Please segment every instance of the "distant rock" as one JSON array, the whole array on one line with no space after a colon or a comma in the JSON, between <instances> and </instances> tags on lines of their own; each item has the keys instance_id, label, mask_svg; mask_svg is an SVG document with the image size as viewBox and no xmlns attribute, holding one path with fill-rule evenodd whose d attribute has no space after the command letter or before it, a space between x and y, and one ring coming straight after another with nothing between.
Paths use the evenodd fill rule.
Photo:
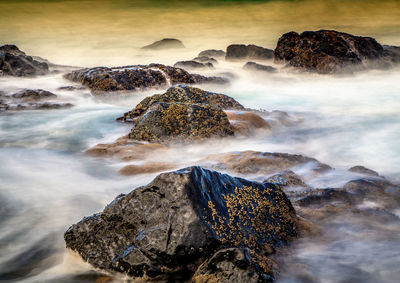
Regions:
<instances>
[{"instance_id":1,"label":"distant rock","mask_svg":"<svg viewBox=\"0 0 400 283\"><path fill-rule=\"evenodd\" d=\"M185 47L181 41L177 39L169 38L164 38L164 39L157 41L149 45L142 47L142 49L158 50L169 49L174 49L183 48Z\"/></svg>"},{"instance_id":2,"label":"distant rock","mask_svg":"<svg viewBox=\"0 0 400 283\"><path fill-rule=\"evenodd\" d=\"M367 168L363 166L357 165L359 166L355 166L349 169L348 171L352 172L357 173L368 175L375 176L379 176L379 174L375 171Z\"/></svg>"},{"instance_id":3,"label":"distant rock","mask_svg":"<svg viewBox=\"0 0 400 283\"><path fill-rule=\"evenodd\" d=\"M49 67L47 63L34 60L31 56L27 56L25 53L18 49L18 47L14 45L5 45L0 47L0 76L9 76L26 77L30 77L40 75L44 75L49 73Z\"/></svg>"},{"instance_id":4,"label":"distant rock","mask_svg":"<svg viewBox=\"0 0 400 283\"><path fill-rule=\"evenodd\" d=\"M72 104L68 103L58 103L54 100L58 97L51 92L40 89L33 90L31 89L25 89L10 95L0 94L0 111L10 111L33 110L60 109L65 108L69 108L73 106ZM50 100L52 101L45 101Z\"/></svg>"},{"instance_id":5,"label":"distant rock","mask_svg":"<svg viewBox=\"0 0 400 283\"><path fill-rule=\"evenodd\" d=\"M285 33L279 40L274 55L276 63L284 63L289 66L309 71L325 74L357 70L368 68L380 68L400 61L397 47L384 47L371 37L365 37L357 36L332 30L321 30L319 31L306 31L300 34L293 32Z\"/></svg>"},{"instance_id":6,"label":"distant rock","mask_svg":"<svg viewBox=\"0 0 400 283\"><path fill-rule=\"evenodd\" d=\"M103 67L98 67L74 71L65 75L64 77L74 82L78 82L90 88L94 93L98 93L110 91L120 91L139 90L149 88L158 88L170 85L181 84L210 83L223 84L228 82L227 79L219 77L207 77L196 74L191 74L183 69L157 64L152 64L148 65L137 65L111 68Z\"/></svg>"},{"instance_id":7,"label":"distant rock","mask_svg":"<svg viewBox=\"0 0 400 283\"><path fill-rule=\"evenodd\" d=\"M272 73L277 71L275 67L260 64L253 62L247 62L243 67L243 69L252 71L256 71L263 72Z\"/></svg>"},{"instance_id":8,"label":"distant rock","mask_svg":"<svg viewBox=\"0 0 400 283\"><path fill-rule=\"evenodd\" d=\"M179 61L173 65L175 67L187 69L199 69L214 68L213 64L211 63L204 63L198 62L194 60L191 60L187 61Z\"/></svg>"},{"instance_id":9,"label":"distant rock","mask_svg":"<svg viewBox=\"0 0 400 283\"><path fill-rule=\"evenodd\" d=\"M205 50L199 53L198 56L199 57L203 57L203 56L215 58L224 58L226 56L226 52L222 50L208 49L210 50Z\"/></svg>"},{"instance_id":10,"label":"distant rock","mask_svg":"<svg viewBox=\"0 0 400 283\"><path fill-rule=\"evenodd\" d=\"M282 191L276 185L253 182L197 167L190 167L173 172L161 174L146 186L137 188L128 194L119 196L101 212L85 218L68 229L64 236L67 248L76 252L86 261L95 267L110 272L120 272L134 278L159 281L181 282L189 280L196 271L195 282L217 282L215 281L201 281L201 278L216 278L222 280L228 274L237 279L243 278L250 279L259 278L266 281L271 271L268 258L275 250L290 242L297 234L296 224L297 216L290 202Z\"/></svg>"},{"instance_id":11,"label":"distant rock","mask_svg":"<svg viewBox=\"0 0 400 283\"><path fill-rule=\"evenodd\" d=\"M205 91L198 88L182 85L170 88L163 94L158 94L144 98L134 109L122 115L124 116L117 119L124 122L132 122L147 111L151 105L162 102L171 103L194 104L203 104L226 109L244 110L244 107L234 99L226 95Z\"/></svg>"},{"instance_id":12,"label":"distant rock","mask_svg":"<svg viewBox=\"0 0 400 283\"><path fill-rule=\"evenodd\" d=\"M273 50L254 45L253 45L232 44L234 45L229 45L227 48L226 56L226 60L244 60L248 59L259 60L265 60L272 59L274 56L274 52Z\"/></svg>"},{"instance_id":13,"label":"distant rock","mask_svg":"<svg viewBox=\"0 0 400 283\"><path fill-rule=\"evenodd\" d=\"M192 60L202 63L206 63L217 64L218 62L217 60L211 57L205 56L200 56L202 57L197 57Z\"/></svg>"},{"instance_id":14,"label":"distant rock","mask_svg":"<svg viewBox=\"0 0 400 283\"><path fill-rule=\"evenodd\" d=\"M153 142L185 142L199 140L209 138L215 138L233 136L233 130L225 113L220 108L209 105L199 104L190 104L174 103L158 102L151 105L144 114L135 120L133 127L128 138L135 140Z\"/></svg>"}]
</instances>

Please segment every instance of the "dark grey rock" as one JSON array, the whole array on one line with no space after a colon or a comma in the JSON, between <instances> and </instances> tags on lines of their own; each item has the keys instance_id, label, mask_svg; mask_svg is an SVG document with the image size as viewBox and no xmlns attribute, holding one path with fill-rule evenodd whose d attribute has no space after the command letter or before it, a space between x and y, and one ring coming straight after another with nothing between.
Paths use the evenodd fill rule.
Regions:
<instances>
[{"instance_id":1,"label":"dark grey rock","mask_svg":"<svg viewBox=\"0 0 400 283\"><path fill-rule=\"evenodd\" d=\"M203 56L199 57L197 57L192 60L202 63L206 63L217 64L218 62L217 60L211 57Z\"/></svg>"},{"instance_id":2,"label":"dark grey rock","mask_svg":"<svg viewBox=\"0 0 400 283\"><path fill-rule=\"evenodd\" d=\"M263 72L272 73L277 71L275 67L260 64L253 62L247 62L243 67L243 69L252 71L256 71Z\"/></svg>"},{"instance_id":3,"label":"dark grey rock","mask_svg":"<svg viewBox=\"0 0 400 283\"><path fill-rule=\"evenodd\" d=\"M185 47L181 41L177 39L169 38L164 38L164 39L157 41L149 45L142 47L142 49L159 50L167 49L171 49L184 48Z\"/></svg>"},{"instance_id":4,"label":"dark grey rock","mask_svg":"<svg viewBox=\"0 0 400 283\"><path fill-rule=\"evenodd\" d=\"M357 173L368 175L375 176L379 176L379 174L375 171L367 168L363 166L357 165L359 166L355 166L349 169L348 171L352 172Z\"/></svg>"},{"instance_id":5,"label":"dark grey rock","mask_svg":"<svg viewBox=\"0 0 400 283\"><path fill-rule=\"evenodd\" d=\"M226 56L226 52L222 50L208 49L210 50L205 50L199 53L198 56L199 57L205 56L207 57L220 58L224 58Z\"/></svg>"},{"instance_id":6,"label":"dark grey rock","mask_svg":"<svg viewBox=\"0 0 400 283\"><path fill-rule=\"evenodd\" d=\"M213 64L211 63L204 63L198 62L194 60L190 60L188 61L179 61L173 65L175 66L173 67L192 69L205 69L214 68Z\"/></svg>"},{"instance_id":7,"label":"dark grey rock","mask_svg":"<svg viewBox=\"0 0 400 283\"><path fill-rule=\"evenodd\" d=\"M244 60L248 59L259 60L265 60L272 59L274 56L274 52L273 50L254 45L253 45L232 44L234 45L229 45L227 48L226 56L226 60Z\"/></svg>"}]
</instances>

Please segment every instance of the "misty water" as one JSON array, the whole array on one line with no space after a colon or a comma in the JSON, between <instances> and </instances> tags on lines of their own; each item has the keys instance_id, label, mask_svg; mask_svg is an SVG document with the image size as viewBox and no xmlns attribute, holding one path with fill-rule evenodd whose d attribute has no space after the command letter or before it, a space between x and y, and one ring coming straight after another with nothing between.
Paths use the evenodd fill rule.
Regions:
<instances>
[{"instance_id":1,"label":"misty water","mask_svg":"<svg viewBox=\"0 0 400 283\"><path fill-rule=\"evenodd\" d=\"M25 111L0 113L0 280L11 282L96 282L101 276L77 256L66 250L63 235L69 226L85 217L100 211L118 195L150 182L158 174L147 174L129 177L119 175L118 170L127 164L115 159L99 159L84 155L85 150L99 143L110 143L129 132L131 126L115 122L116 118L132 108L146 96L162 92L166 89L129 94L122 97L95 98L88 90L59 91L59 87L73 85L58 73L36 78L0 78L0 90L10 93L26 88L47 90L57 94L60 101L75 104L71 109ZM210 0L184 7L179 0L168 6L157 1L104 1L99 5L93 5L93 1L0 1L0 44L14 43L29 54L39 55L57 63L84 66L142 64L152 62L171 64L177 61L194 58L201 49L224 48L231 43L254 43L273 48L281 34L290 30L304 31L308 29L331 28L375 37L384 44L400 45L399 1L339 1L342 5L332 6L334 1L311 1L231 1L210 5ZM153 162L174 162L178 168L197 164L209 154L249 150L301 154L312 157L337 169L336 171L307 181L315 187L338 187L355 178L347 169L356 165L362 165L377 171L396 184L400 184L400 69L367 71L345 76L327 76L287 71L264 75L255 75L242 71L242 63L219 62L216 69L205 74L231 73L235 78L230 85L217 86L203 85L199 88L230 95L248 108L268 111L279 110L289 113L288 121L282 123L266 115L273 127L270 133L261 133L253 137L227 139L171 148L164 153L147 157ZM400 208L392 211L394 218L383 224L380 218L341 216L324 223L324 237L313 241L303 239L294 244L291 257L295 265L306 265L311 275L300 277L289 272L280 278L280 282L400 282ZM141 53L139 47L164 37L176 37L183 40L187 47L183 52L155 53ZM300 168L297 174L307 176L311 168ZM375 203L365 203L365 210L374 207Z\"/></svg>"}]
</instances>

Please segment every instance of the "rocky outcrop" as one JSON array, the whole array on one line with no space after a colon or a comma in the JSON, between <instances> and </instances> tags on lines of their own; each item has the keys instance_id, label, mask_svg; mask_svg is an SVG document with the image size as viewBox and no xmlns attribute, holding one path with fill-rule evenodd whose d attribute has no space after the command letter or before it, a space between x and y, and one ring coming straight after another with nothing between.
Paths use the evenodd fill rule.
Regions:
<instances>
[{"instance_id":1,"label":"rocky outcrop","mask_svg":"<svg viewBox=\"0 0 400 283\"><path fill-rule=\"evenodd\" d=\"M117 119L124 122L132 122L147 111L151 105L162 102L169 103L196 104L200 104L209 105L222 108L223 109L227 109L244 110L244 107L234 99L228 96L221 94L205 91L198 88L182 85L177 86L169 88L164 94L158 94L148 97L144 99L133 109Z\"/></svg>"},{"instance_id":2,"label":"rocky outcrop","mask_svg":"<svg viewBox=\"0 0 400 283\"><path fill-rule=\"evenodd\" d=\"M0 111L11 111L30 110L34 110L59 109L72 107L73 105L69 103L57 103L56 100L57 96L51 92L40 89L33 90L31 89L25 89L18 92L8 95L0 93Z\"/></svg>"},{"instance_id":3,"label":"rocky outcrop","mask_svg":"<svg viewBox=\"0 0 400 283\"><path fill-rule=\"evenodd\" d=\"M247 62L243 67L243 69L253 71L261 72L272 73L277 71L276 68L272 67L273 66L264 65L253 62Z\"/></svg>"},{"instance_id":4,"label":"rocky outcrop","mask_svg":"<svg viewBox=\"0 0 400 283\"><path fill-rule=\"evenodd\" d=\"M40 75L44 75L49 73L49 67L47 63L37 61L20 50L14 45L5 45L0 47L0 76L9 76L26 77L30 77Z\"/></svg>"},{"instance_id":5,"label":"rocky outcrop","mask_svg":"<svg viewBox=\"0 0 400 283\"><path fill-rule=\"evenodd\" d=\"M274 54L275 62L280 63L284 63L289 66L301 69L325 74L369 68L382 67L394 62L399 62L399 57L396 53L396 49L392 47L385 48L374 39L370 37L365 37L357 36L332 30L321 30L319 31L307 31L300 34L293 32L285 33L279 40Z\"/></svg>"},{"instance_id":6,"label":"rocky outcrop","mask_svg":"<svg viewBox=\"0 0 400 283\"><path fill-rule=\"evenodd\" d=\"M220 58L224 58L226 56L226 52L222 50L208 49L210 50L205 50L199 53L198 56L198 57L207 56L205 57Z\"/></svg>"},{"instance_id":7,"label":"rocky outcrop","mask_svg":"<svg viewBox=\"0 0 400 283\"><path fill-rule=\"evenodd\" d=\"M176 103L158 102L151 105L144 114L135 120L132 130L129 134L129 138L134 140L163 143L168 142L185 142L212 138L232 136L234 132L225 113L221 108L209 105L199 104L190 104Z\"/></svg>"},{"instance_id":8,"label":"rocky outcrop","mask_svg":"<svg viewBox=\"0 0 400 283\"><path fill-rule=\"evenodd\" d=\"M187 69L201 69L212 68L214 67L212 63L206 62L208 63L204 63L198 62L194 60L191 60L187 61L179 61L173 65L175 67Z\"/></svg>"},{"instance_id":9,"label":"rocky outcrop","mask_svg":"<svg viewBox=\"0 0 400 283\"><path fill-rule=\"evenodd\" d=\"M142 49L155 50L175 49L183 48L185 47L181 41L177 39L169 38L164 38L164 39L157 41L149 45L142 47Z\"/></svg>"},{"instance_id":10,"label":"rocky outcrop","mask_svg":"<svg viewBox=\"0 0 400 283\"><path fill-rule=\"evenodd\" d=\"M136 278L174 281L187 280L197 271L195 279L202 275L209 275L208 270L214 266L221 267L217 276L222 276L230 272L237 275L237 269L245 269L248 273L236 278L268 278L269 268L265 264L267 256L290 241L297 235L296 224L296 214L290 202L279 188L272 184L257 183L197 167L192 167L159 175L149 185L137 188L128 194L119 196L100 213L87 217L70 227L64 236L67 248L74 251L95 267L111 272L120 272ZM248 250L248 264L243 258L243 253L237 250L223 250L214 255L218 250L237 247ZM223 261L230 263L227 270ZM229 256L224 260L220 255ZM197 269L202 262L206 263Z\"/></svg>"},{"instance_id":11,"label":"rocky outcrop","mask_svg":"<svg viewBox=\"0 0 400 283\"><path fill-rule=\"evenodd\" d=\"M139 65L111 68L103 67L99 67L74 71L65 75L65 78L74 82L78 82L88 87L95 92L119 91L134 90L139 90L147 88L157 88L182 83L186 84L205 83L227 83L226 79L218 77L207 77L195 74L191 74L182 69L158 64L152 64L148 65Z\"/></svg>"},{"instance_id":12,"label":"rocky outcrop","mask_svg":"<svg viewBox=\"0 0 400 283\"><path fill-rule=\"evenodd\" d=\"M274 56L274 52L273 50L254 45L253 45L232 44L234 45L230 45L227 47L226 56L226 60L244 60L248 59L257 60L265 60L272 59Z\"/></svg>"}]
</instances>

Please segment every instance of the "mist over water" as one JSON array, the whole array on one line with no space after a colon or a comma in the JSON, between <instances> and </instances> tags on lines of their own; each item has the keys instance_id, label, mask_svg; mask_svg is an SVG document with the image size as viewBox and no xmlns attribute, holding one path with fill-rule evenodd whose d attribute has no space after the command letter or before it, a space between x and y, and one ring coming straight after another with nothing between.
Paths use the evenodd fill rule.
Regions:
<instances>
[{"instance_id":1,"label":"mist over water","mask_svg":"<svg viewBox=\"0 0 400 283\"><path fill-rule=\"evenodd\" d=\"M99 275L77 257L66 251L63 235L70 225L101 210L118 195L150 182L158 174L147 174L130 177L118 175L118 170L127 164L115 159L97 159L84 154L85 150L99 143L110 143L129 132L131 126L115 122L116 118L132 108L146 96L163 92L163 89L129 94L123 97L95 98L86 90L62 91L58 87L74 85L58 74L30 79L0 77L0 90L11 93L24 88L43 89L56 93L59 101L74 103L73 108L63 110L7 112L0 115L0 280L24 282L95 282ZM400 45L400 7L398 1L261 1L191 1L183 6L180 0L167 5L162 1L96 1L82 1L0 1L0 43L14 43L29 54L39 55L56 63L82 66L143 64L153 62L170 64L195 57L199 51L209 48L225 49L229 43L253 43L273 48L281 34L290 30L302 31L309 29L332 28L361 35L373 36L383 43ZM302 176L314 187L338 187L355 178L347 169L356 165L362 165L377 171L392 181L400 184L400 84L400 69L385 71L369 71L343 76L327 76L284 71L273 74L257 75L242 70L243 63L227 63L221 61L213 71L199 72L206 74L232 73L235 78L228 86L199 86L204 89L229 95L248 108L267 111L279 110L289 113L289 119L283 122L271 115L264 116L272 125L271 133L261 132L252 137L241 137L173 147L161 154L152 154L146 161L175 163L178 168L202 163L209 154L248 150L301 154L312 157L338 170L315 179L310 176L311 167L298 168L297 173ZM293 262L307 265L312 276L299 278L293 273L281 278L281 282L399 282L400 240L399 209L382 224L381 219L363 215L333 218L321 224L324 236L314 241L303 239L294 245ZM182 39L187 48L179 51L145 52L138 48L164 37L174 37ZM365 212L378 204L364 203ZM138 165L144 161L131 161ZM250 179L257 176L244 176Z\"/></svg>"}]
</instances>

